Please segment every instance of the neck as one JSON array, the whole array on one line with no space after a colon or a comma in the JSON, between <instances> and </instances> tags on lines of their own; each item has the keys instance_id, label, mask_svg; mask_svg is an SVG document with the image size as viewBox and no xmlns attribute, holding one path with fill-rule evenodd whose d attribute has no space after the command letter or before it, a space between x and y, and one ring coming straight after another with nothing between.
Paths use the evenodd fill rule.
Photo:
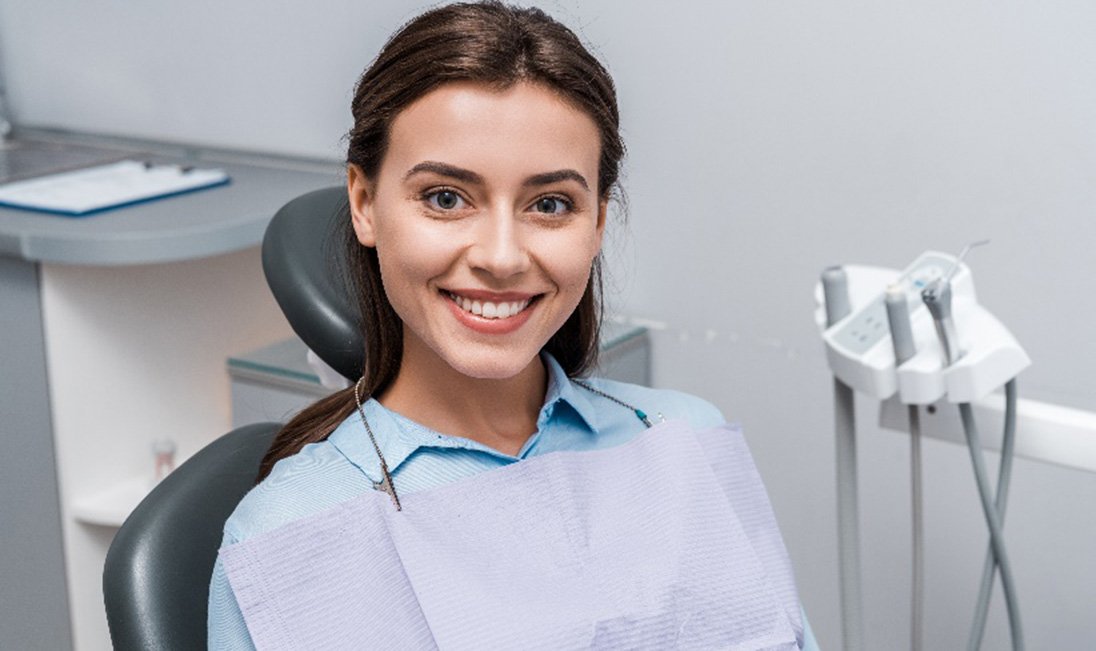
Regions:
<instances>
[{"instance_id":1,"label":"neck","mask_svg":"<svg viewBox=\"0 0 1096 651\"><path fill-rule=\"evenodd\" d=\"M468 438L510 455L516 455L530 436L536 431L536 422L547 391L547 371L538 355L514 377L502 379L481 379L463 375L431 351L420 351L408 345L406 336L400 370L395 380L377 399L386 407L440 433Z\"/></svg>"}]
</instances>

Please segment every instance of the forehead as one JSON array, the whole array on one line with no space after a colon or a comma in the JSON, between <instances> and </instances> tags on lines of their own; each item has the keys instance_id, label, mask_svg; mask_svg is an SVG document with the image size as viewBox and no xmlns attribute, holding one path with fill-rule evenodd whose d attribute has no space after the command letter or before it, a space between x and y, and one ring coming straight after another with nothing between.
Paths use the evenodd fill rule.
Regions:
<instances>
[{"instance_id":1,"label":"forehead","mask_svg":"<svg viewBox=\"0 0 1096 651\"><path fill-rule=\"evenodd\" d=\"M422 161L438 161L462 167L499 180L558 169L574 168L595 182L600 152L600 135L596 124L589 115L562 98L557 92L540 85L521 82L501 91L485 85L464 82L447 84L421 97L401 112L392 123L382 176L387 168L400 175Z\"/></svg>"}]
</instances>

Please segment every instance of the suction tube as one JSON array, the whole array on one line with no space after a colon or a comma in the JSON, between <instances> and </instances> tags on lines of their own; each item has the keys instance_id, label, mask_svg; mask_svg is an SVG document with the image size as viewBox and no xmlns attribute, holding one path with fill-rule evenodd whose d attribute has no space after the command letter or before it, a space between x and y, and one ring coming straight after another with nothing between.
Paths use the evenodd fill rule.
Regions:
<instances>
[{"instance_id":1,"label":"suction tube","mask_svg":"<svg viewBox=\"0 0 1096 651\"><path fill-rule=\"evenodd\" d=\"M845 651L859 651L863 649L862 634L862 607L860 569L856 447L853 389L834 377L834 404L836 443L837 509L838 521L841 610ZM827 326L831 326L851 312L846 273L842 267L825 268L821 278L826 306Z\"/></svg>"},{"instance_id":2,"label":"suction tube","mask_svg":"<svg viewBox=\"0 0 1096 651\"><path fill-rule=\"evenodd\" d=\"M911 518L912 540L911 605L911 651L920 651L923 642L924 582L924 551L923 502L920 414L918 405L908 405L908 413L910 436ZM900 285L890 285L885 293L885 304L894 352L896 369L917 354L910 320L908 302L904 288Z\"/></svg>"}]
</instances>

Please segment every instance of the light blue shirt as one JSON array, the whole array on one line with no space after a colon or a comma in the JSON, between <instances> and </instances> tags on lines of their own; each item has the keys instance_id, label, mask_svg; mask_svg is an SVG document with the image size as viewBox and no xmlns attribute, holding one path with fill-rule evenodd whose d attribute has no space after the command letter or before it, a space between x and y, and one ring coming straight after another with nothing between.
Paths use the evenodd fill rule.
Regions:
<instances>
[{"instance_id":1,"label":"light blue shirt","mask_svg":"<svg viewBox=\"0 0 1096 651\"><path fill-rule=\"evenodd\" d=\"M428 489L530 457L560 450L590 450L612 447L629 441L646 427L632 410L574 384L550 355L542 355L548 374L547 396L538 416L537 429L515 456L507 455L473 440L440 434L391 411L372 399L362 405L398 492L405 494ZM225 524L223 546L230 545L341 503L372 489L381 479L380 463L359 416L355 411L324 441L307 445L299 453L278 462L268 476L245 496ZM697 429L717 426L725 422L718 409L701 399L678 392L654 389L603 379L589 379L588 384L655 417L658 413L669 419L684 419ZM208 621L209 649L254 649L241 612L219 559L215 565L210 589ZM805 620L805 638L814 642Z\"/></svg>"}]
</instances>

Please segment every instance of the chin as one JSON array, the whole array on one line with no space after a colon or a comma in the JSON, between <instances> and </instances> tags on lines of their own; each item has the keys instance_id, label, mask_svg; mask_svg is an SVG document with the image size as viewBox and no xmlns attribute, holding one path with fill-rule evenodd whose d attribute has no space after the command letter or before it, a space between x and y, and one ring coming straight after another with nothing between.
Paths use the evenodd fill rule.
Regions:
<instances>
[{"instance_id":1,"label":"chin","mask_svg":"<svg viewBox=\"0 0 1096 651\"><path fill-rule=\"evenodd\" d=\"M496 354L470 355L464 355L448 358L449 365L457 372L471 378L486 380L507 380L515 377L528 368L530 364L538 359L540 351L534 351L532 355L523 355L512 352Z\"/></svg>"}]
</instances>

